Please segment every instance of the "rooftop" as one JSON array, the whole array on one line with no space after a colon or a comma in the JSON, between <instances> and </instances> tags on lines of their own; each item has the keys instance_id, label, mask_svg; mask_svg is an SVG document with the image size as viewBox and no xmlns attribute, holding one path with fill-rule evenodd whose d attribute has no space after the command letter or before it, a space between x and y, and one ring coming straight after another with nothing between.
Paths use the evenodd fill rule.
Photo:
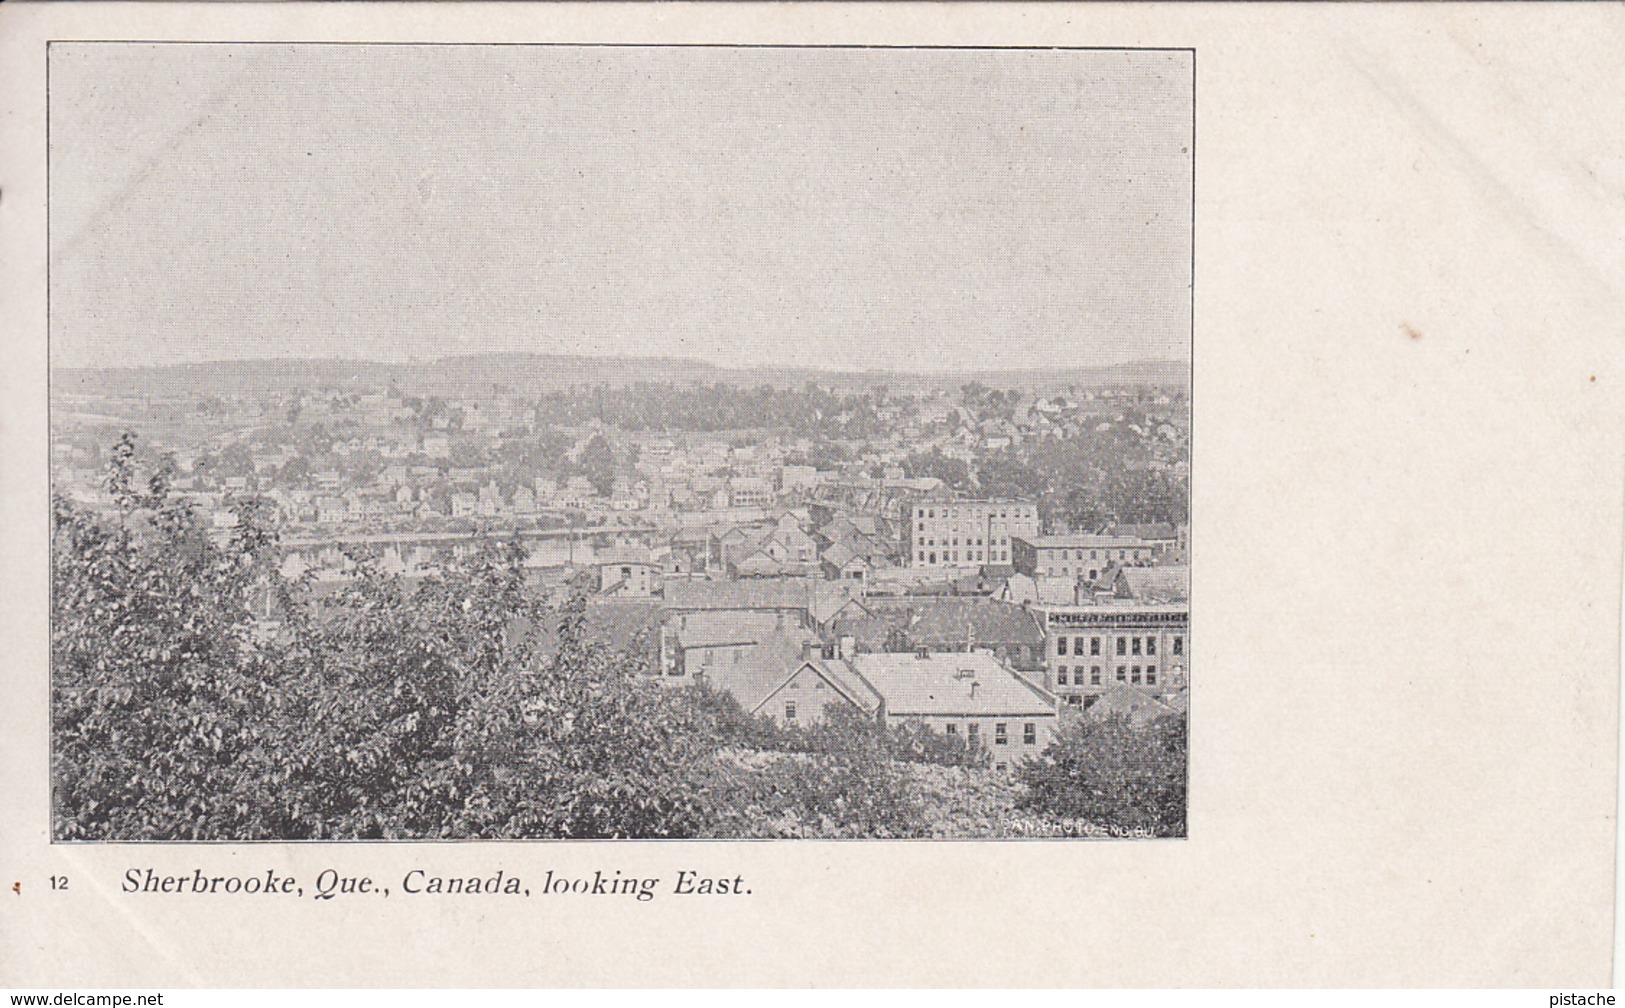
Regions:
<instances>
[{"instance_id":1,"label":"rooftop","mask_svg":"<svg viewBox=\"0 0 1625 1008\"><path fill-rule=\"evenodd\" d=\"M715 610L687 613L671 617L678 645L687 648L758 643L776 635L788 636L794 639L817 640L816 636L800 626L797 616L786 618L783 613L746 610Z\"/></svg>"},{"instance_id":2,"label":"rooftop","mask_svg":"<svg viewBox=\"0 0 1625 1008\"><path fill-rule=\"evenodd\" d=\"M1043 716L1055 713L1055 698L1023 680L987 652L928 654L860 654L848 660L854 671L885 701L890 716Z\"/></svg>"},{"instance_id":3,"label":"rooftop","mask_svg":"<svg viewBox=\"0 0 1625 1008\"><path fill-rule=\"evenodd\" d=\"M906 596L866 600L866 607L872 615L850 621L848 632L864 643L873 646L884 642L892 628L902 631L910 641L917 643L959 641L990 644L1025 643L1035 646L1043 644L1043 630L1033 614L1019 605L978 596Z\"/></svg>"},{"instance_id":4,"label":"rooftop","mask_svg":"<svg viewBox=\"0 0 1625 1008\"><path fill-rule=\"evenodd\" d=\"M1145 602L1178 602L1187 600L1189 596L1189 568L1185 565L1170 565L1161 567L1125 567L1119 570L1114 587L1118 595Z\"/></svg>"},{"instance_id":5,"label":"rooftop","mask_svg":"<svg viewBox=\"0 0 1625 1008\"><path fill-rule=\"evenodd\" d=\"M1051 535L1031 537L1012 537L1017 541L1039 548L1116 548L1147 547L1152 545L1139 537L1123 536L1107 536L1091 534L1070 534L1068 535Z\"/></svg>"},{"instance_id":6,"label":"rooftop","mask_svg":"<svg viewBox=\"0 0 1625 1008\"><path fill-rule=\"evenodd\" d=\"M664 604L668 610L764 610L807 609L818 622L826 621L850 601L861 586L853 581L828 581L805 578L753 578L734 581L704 581L670 578L664 582Z\"/></svg>"}]
</instances>

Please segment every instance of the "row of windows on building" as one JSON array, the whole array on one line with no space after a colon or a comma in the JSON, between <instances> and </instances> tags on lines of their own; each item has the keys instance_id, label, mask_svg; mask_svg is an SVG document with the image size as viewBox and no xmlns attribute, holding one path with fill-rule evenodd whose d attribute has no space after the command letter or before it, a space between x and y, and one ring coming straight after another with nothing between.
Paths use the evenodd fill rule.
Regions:
<instances>
[{"instance_id":1,"label":"row of windows on building","mask_svg":"<svg viewBox=\"0 0 1625 1008\"><path fill-rule=\"evenodd\" d=\"M1083 560L1085 551L1080 548L1075 550L1061 549L1041 549L1041 557L1044 562L1064 562L1070 559ZM1113 560L1111 549L1089 549L1087 560ZM1116 559L1123 560L1130 559L1131 549L1118 549ZM1133 559L1140 559L1149 552L1137 548L1132 550ZM1069 557L1069 552L1075 556Z\"/></svg>"},{"instance_id":2,"label":"row of windows on building","mask_svg":"<svg viewBox=\"0 0 1625 1008\"><path fill-rule=\"evenodd\" d=\"M986 558L984 562L982 550L964 550L965 562L982 562L993 563L1009 561L1009 554L1007 550L991 550L986 550ZM944 550L941 554L943 563L960 563L960 550ZM926 563L933 564L938 562L938 553L933 551L928 553L921 552L919 555L926 557Z\"/></svg>"},{"instance_id":3,"label":"row of windows on building","mask_svg":"<svg viewBox=\"0 0 1625 1008\"><path fill-rule=\"evenodd\" d=\"M938 507L916 507L916 518L936 518L939 509L943 518L960 517L970 517L1007 520L1012 517L1018 518L1036 518L1036 508L1032 507L1011 509L1007 508L995 510L991 508L970 506L966 508Z\"/></svg>"},{"instance_id":4,"label":"row of windows on building","mask_svg":"<svg viewBox=\"0 0 1625 1008\"><path fill-rule=\"evenodd\" d=\"M993 725L993 745L1003 746L1010 744L1009 723L999 722ZM1022 723L1022 745L1035 746L1037 742L1037 728L1034 722ZM968 722L966 735L969 743L973 746L981 743L980 723ZM798 721L798 709L796 701L786 701L784 707L785 721ZM950 722L945 727L947 735L959 735L958 725Z\"/></svg>"},{"instance_id":5,"label":"row of windows on building","mask_svg":"<svg viewBox=\"0 0 1625 1008\"><path fill-rule=\"evenodd\" d=\"M1117 636L1115 642L1115 652L1117 656L1134 655L1156 656L1157 652L1157 636L1138 637ZM1068 640L1072 640L1072 654L1085 655L1085 640L1087 639L1088 655L1097 656L1102 654L1102 637L1077 637L1057 636L1055 654L1063 656L1068 654ZM1172 655L1183 655L1183 636L1174 636L1171 641Z\"/></svg>"},{"instance_id":6,"label":"row of windows on building","mask_svg":"<svg viewBox=\"0 0 1625 1008\"><path fill-rule=\"evenodd\" d=\"M1053 566L1048 569L1048 575L1054 577L1060 576L1069 577L1074 573L1070 567L1064 566ZM1099 578L1100 572L1098 568L1089 568L1086 575L1089 581L1093 581ZM1084 567L1078 567L1077 574L1081 576L1085 575Z\"/></svg>"},{"instance_id":7,"label":"row of windows on building","mask_svg":"<svg viewBox=\"0 0 1625 1008\"><path fill-rule=\"evenodd\" d=\"M994 723L993 741L995 745L1009 745L1008 723ZM1022 725L1022 741L1024 745L1036 745L1036 723L1029 722ZM967 739L973 746L981 742L980 723L972 721L965 726ZM951 722L945 725L946 734L959 735L958 725Z\"/></svg>"},{"instance_id":8,"label":"row of windows on building","mask_svg":"<svg viewBox=\"0 0 1625 1008\"><path fill-rule=\"evenodd\" d=\"M1077 666L1070 669L1066 666L1056 667L1056 685L1061 686L1069 685L1069 670L1071 685L1086 685L1097 686L1102 685L1103 678L1101 665L1088 666L1086 679L1086 671L1084 666ZM1115 671L1116 682L1127 682L1132 684L1157 685L1157 665L1117 665Z\"/></svg>"}]
</instances>

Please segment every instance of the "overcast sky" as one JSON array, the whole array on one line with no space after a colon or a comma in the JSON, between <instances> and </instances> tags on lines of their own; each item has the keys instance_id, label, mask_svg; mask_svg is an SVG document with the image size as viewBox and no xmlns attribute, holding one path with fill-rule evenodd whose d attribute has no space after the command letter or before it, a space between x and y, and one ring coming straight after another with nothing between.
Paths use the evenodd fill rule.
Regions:
<instances>
[{"instance_id":1,"label":"overcast sky","mask_svg":"<svg viewBox=\"0 0 1625 1008\"><path fill-rule=\"evenodd\" d=\"M119 365L270 356L338 356L396 360L489 350L700 357L723 363L924 369L1107 364L1142 358L1189 359L1192 70L1190 53L1056 51L137 45L56 43L50 53L52 350L57 365Z\"/></svg>"}]
</instances>

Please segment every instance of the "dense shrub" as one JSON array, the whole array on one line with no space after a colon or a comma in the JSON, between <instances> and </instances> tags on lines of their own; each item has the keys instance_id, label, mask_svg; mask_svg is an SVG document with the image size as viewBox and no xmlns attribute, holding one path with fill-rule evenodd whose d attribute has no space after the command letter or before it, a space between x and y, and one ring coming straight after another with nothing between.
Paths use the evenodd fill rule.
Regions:
<instances>
[{"instance_id":1,"label":"dense shrub","mask_svg":"<svg viewBox=\"0 0 1625 1008\"><path fill-rule=\"evenodd\" d=\"M1183 713L1142 726L1122 717L1082 718L1060 731L1042 755L1022 766L1019 776L1026 791L1017 798L1017 808L1064 819L1081 820L1115 830L1141 832L1164 836L1185 835L1186 787L1186 723Z\"/></svg>"}]
</instances>

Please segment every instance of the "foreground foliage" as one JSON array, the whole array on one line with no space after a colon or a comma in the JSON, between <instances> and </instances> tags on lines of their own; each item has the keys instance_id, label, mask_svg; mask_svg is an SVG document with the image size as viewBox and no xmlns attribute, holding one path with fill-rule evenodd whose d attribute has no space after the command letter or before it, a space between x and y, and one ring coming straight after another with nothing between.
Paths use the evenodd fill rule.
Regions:
<instances>
[{"instance_id":1,"label":"foreground foliage","mask_svg":"<svg viewBox=\"0 0 1625 1008\"><path fill-rule=\"evenodd\" d=\"M1080 719L1062 730L1039 758L1023 766L1019 775L1026 789L1017 800L1017 808L1061 819L1087 821L1117 832L1165 836L1184 836L1186 827L1186 718L1181 714L1141 726L1126 718Z\"/></svg>"},{"instance_id":2,"label":"foreground foliage","mask_svg":"<svg viewBox=\"0 0 1625 1008\"><path fill-rule=\"evenodd\" d=\"M239 524L222 538L207 536L184 502L169 495L162 468L137 486L134 440L126 437L111 454L111 513L93 514L60 499L54 502L52 623L54 835L65 840L702 837L878 837L1000 835L1003 821L1022 802L1036 815L1129 814L1066 795L1081 778L1071 771L1028 780L1028 792L986 769L986 753L916 725L889 729L855 713L793 730L744 713L729 696L703 688L650 688L643 657L613 650L585 635L583 600L550 610L526 591L518 545L487 540L472 557L414 585L359 559L355 577L333 591L276 575L277 539L252 501L239 505ZM1059 768L1098 755L1101 740L1060 745L1048 766ZM1147 790L1159 828L1171 828L1163 793Z\"/></svg>"}]
</instances>

